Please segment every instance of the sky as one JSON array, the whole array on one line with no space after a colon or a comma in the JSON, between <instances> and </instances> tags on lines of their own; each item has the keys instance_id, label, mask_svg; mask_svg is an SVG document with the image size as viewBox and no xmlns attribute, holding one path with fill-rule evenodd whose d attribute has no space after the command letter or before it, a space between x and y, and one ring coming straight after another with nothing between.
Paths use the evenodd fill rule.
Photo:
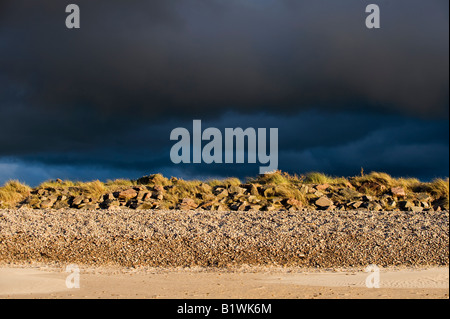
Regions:
<instances>
[{"instance_id":1,"label":"sky","mask_svg":"<svg viewBox=\"0 0 450 319\"><path fill-rule=\"evenodd\" d=\"M383 171L395 176L414 177L424 180L449 176L449 3L445 0L418 1L414 0L342 0L168 0L93 1L7 0L0 2L0 184L14 178L34 186L48 179L101 180L138 177L158 172L168 176L198 179L257 176L260 164L173 164L170 159L170 131L177 127L184 127L191 131L193 119L201 119L203 128L279 128L278 169L299 174L315 171L337 176L358 175L362 166L366 172ZM67 29L65 6L75 2L81 10L81 29ZM366 29L366 5L375 3L380 7L381 29Z\"/></svg>"}]
</instances>

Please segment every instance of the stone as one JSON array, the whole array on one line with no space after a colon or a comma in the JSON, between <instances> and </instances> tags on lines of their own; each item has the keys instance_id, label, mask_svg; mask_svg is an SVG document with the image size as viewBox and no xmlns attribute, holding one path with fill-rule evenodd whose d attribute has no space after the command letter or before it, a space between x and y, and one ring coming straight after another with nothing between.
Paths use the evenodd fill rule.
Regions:
<instances>
[{"instance_id":1,"label":"stone","mask_svg":"<svg viewBox=\"0 0 450 319\"><path fill-rule=\"evenodd\" d=\"M369 195L364 195L362 198L363 201L365 201L369 202L373 200L373 197Z\"/></svg>"},{"instance_id":2,"label":"stone","mask_svg":"<svg viewBox=\"0 0 450 319\"><path fill-rule=\"evenodd\" d=\"M419 194L415 194L415 196L419 201L423 202L427 202L431 200L432 198L429 194L425 193L417 193Z\"/></svg>"},{"instance_id":3,"label":"stone","mask_svg":"<svg viewBox=\"0 0 450 319\"><path fill-rule=\"evenodd\" d=\"M275 211L280 209L280 207L278 206L273 205L269 204L269 205L264 206L262 210L265 211Z\"/></svg>"},{"instance_id":4,"label":"stone","mask_svg":"<svg viewBox=\"0 0 450 319\"><path fill-rule=\"evenodd\" d=\"M316 191L314 194L314 196L319 197L325 196L324 195L324 193L320 191Z\"/></svg>"},{"instance_id":5,"label":"stone","mask_svg":"<svg viewBox=\"0 0 450 319\"><path fill-rule=\"evenodd\" d=\"M43 209L47 209L52 207L54 203L55 202L48 199L43 201L42 201L40 205L40 208Z\"/></svg>"},{"instance_id":6,"label":"stone","mask_svg":"<svg viewBox=\"0 0 450 319\"><path fill-rule=\"evenodd\" d=\"M132 189L129 189L119 192L118 197L119 200L127 201L136 197L138 194L136 190L131 188Z\"/></svg>"},{"instance_id":7,"label":"stone","mask_svg":"<svg viewBox=\"0 0 450 319\"><path fill-rule=\"evenodd\" d=\"M288 198L290 199L286 200L286 204L289 205L289 208L294 207L292 208L300 209L303 205L303 203L298 200L293 198Z\"/></svg>"},{"instance_id":8,"label":"stone","mask_svg":"<svg viewBox=\"0 0 450 319\"><path fill-rule=\"evenodd\" d=\"M409 210L415 212L422 212L424 208L422 207L417 206L413 206L408 209Z\"/></svg>"},{"instance_id":9,"label":"stone","mask_svg":"<svg viewBox=\"0 0 450 319\"><path fill-rule=\"evenodd\" d=\"M198 206L193 199L189 198L183 198L181 202L178 207L179 209L184 210L192 210L197 208Z\"/></svg>"},{"instance_id":10,"label":"stone","mask_svg":"<svg viewBox=\"0 0 450 319\"><path fill-rule=\"evenodd\" d=\"M328 198L324 196L322 196L322 197L315 201L315 205L322 208L326 208L331 206L332 204L333 206L333 201L332 201Z\"/></svg>"},{"instance_id":11,"label":"stone","mask_svg":"<svg viewBox=\"0 0 450 319\"><path fill-rule=\"evenodd\" d=\"M350 188L344 188L340 190L339 190L338 194L344 197L345 198L349 199L353 199L358 198L362 196L362 194L355 190Z\"/></svg>"},{"instance_id":12,"label":"stone","mask_svg":"<svg viewBox=\"0 0 450 319\"><path fill-rule=\"evenodd\" d=\"M72 201L72 206L76 206L75 207L81 204L85 199L85 197L80 195L81 196L76 196Z\"/></svg>"},{"instance_id":13,"label":"stone","mask_svg":"<svg viewBox=\"0 0 450 319\"><path fill-rule=\"evenodd\" d=\"M248 192L252 195L254 196L258 196L259 194L258 187L256 185L252 184L249 185L251 186L247 188Z\"/></svg>"},{"instance_id":14,"label":"stone","mask_svg":"<svg viewBox=\"0 0 450 319\"><path fill-rule=\"evenodd\" d=\"M248 197L247 200L249 203L254 204L258 204L260 201L256 196L252 195Z\"/></svg>"},{"instance_id":15,"label":"stone","mask_svg":"<svg viewBox=\"0 0 450 319\"><path fill-rule=\"evenodd\" d=\"M85 203L81 204L78 208L82 208L88 210L93 210L99 208L99 205L96 203Z\"/></svg>"},{"instance_id":16,"label":"stone","mask_svg":"<svg viewBox=\"0 0 450 319\"><path fill-rule=\"evenodd\" d=\"M401 197L405 197L406 195L406 194L405 190L401 187L393 187L392 189L391 187L391 192L393 196Z\"/></svg>"},{"instance_id":17,"label":"stone","mask_svg":"<svg viewBox=\"0 0 450 319\"><path fill-rule=\"evenodd\" d=\"M70 206L67 201L68 200L60 200L58 201L54 204L52 208L55 209L65 209L70 207Z\"/></svg>"},{"instance_id":18,"label":"stone","mask_svg":"<svg viewBox=\"0 0 450 319\"><path fill-rule=\"evenodd\" d=\"M232 185L233 186L229 186L228 191L228 193L234 195L238 194L239 195L244 194L244 193L246 189L242 188L241 187Z\"/></svg>"},{"instance_id":19,"label":"stone","mask_svg":"<svg viewBox=\"0 0 450 319\"><path fill-rule=\"evenodd\" d=\"M323 184L320 184L315 186L316 190L320 191L324 191L330 187L331 186L327 183Z\"/></svg>"},{"instance_id":20,"label":"stone","mask_svg":"<svg viewBox=\"0 0 450 319\"><path fill-rule=\"evenodd\" d=\"M383 209L381 205L379 203L375 202L369 202L368 206L367 207L368 210L373 211L379 211Z\"/></svg>"},{"instance_id":21,"label":"stone","mask_svg":"<svg viewBox=\"0 0 450 319\"><path fill-rule=\"evenodd\" d=\"M111 208L109 207L119 206L120 204L120 202L116 199L105 199L100 205L101 208L106 209Z\"/></svg>"},{"instance_id":22,"label":"stone","mask_svg":"<svg viewBox=\"0 0 450 319\"><path fill-rule=\"evenodd\" d=\"M420 202L420 206L424 208L428 208L426 209L430 208L430 204L428 202L424 201L422 202Z\"/></svg>"},{"instance_id":23,"label":"stone","mask_svg":"<svg viewBox=\"0 0 450 319\"><path fill-rule=\"evenodd\" d=\"M404 200L405 201L400 201L399 204L400 208L403 209L408 210L408 209L413 207L415 205L412 202Z\"/></svg>"},{"instance_id":24,"label":"stone","mask_svg":"<svg viewBox=\"0 0 450 319\"><path fill-rule=\"evenodd\" d=\"M154 208L154 204L152 203L147 202L143 203L139 203L135 208L135 209L140 210L145 210L152 209Z\"/></svg>"},{"instance_id":25,"label":"stone","mask_svg":"<svg viewBox=\"0 0 450 319\"><path fill-rule=\"evenodd\" d=\"M352 208L356 209L360 207L363 203L362 201L354 201L352 202L351 202L347 205L351 208Z\"/></svg>"},{"instance_id":26,"label":"stone","mask_svg":"<svg viewBox=\"0 0 450 319\"><path fill-rule=\"evenodd\" d=\"M217 196L215 197L219 199L221 198L228 197L229 194L227 190L223 188L219 187L221 188L216 188L216 191L215 189L214 194Z\"/></svg>"}]
</instances>

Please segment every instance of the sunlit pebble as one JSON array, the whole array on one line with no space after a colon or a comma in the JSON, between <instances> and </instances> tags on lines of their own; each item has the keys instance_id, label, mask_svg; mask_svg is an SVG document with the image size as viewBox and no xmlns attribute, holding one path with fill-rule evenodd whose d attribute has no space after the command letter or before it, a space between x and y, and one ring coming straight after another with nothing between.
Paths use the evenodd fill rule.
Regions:
<instances>
[{"instance_id":1,"label":"sunlit pebble","mask_svg":"<svg viewBox=\"0 0 450 319\"><path fill-rule=\"evenodd\" d=\"M92 211L74 210L60 211L2 210L0 221L0 236L7 239L0 243L0 261L32 261L37 260L90 262L101 263L116 262L126 264L138 263L155 265L207 265L214 264L227 265L238 259L240 263L268 263L323 267L367 264L375 252L380 265L395 264L448 264L448 211L414 215L397 213L393 216L388 212L323 212L305 211L297 213L231 212L210 212L150 211L125 210L121 211ZM41 252L48 254L44 258ZM145 254L145 260L141 258Z\"/></svg>"}]
</instances>

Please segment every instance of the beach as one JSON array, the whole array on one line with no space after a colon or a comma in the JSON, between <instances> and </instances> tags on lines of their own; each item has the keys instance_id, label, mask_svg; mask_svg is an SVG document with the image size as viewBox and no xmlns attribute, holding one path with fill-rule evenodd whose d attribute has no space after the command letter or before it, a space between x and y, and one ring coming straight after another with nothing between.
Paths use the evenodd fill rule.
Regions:
<instances>
[{"instance_id":1,"label":"beach","mask_svg":"<svg viewBox=\"0 0 450 319\"><path fill-rule=\"evenodd\" d=\"M81 210L71 209L55 210L7 209L0 212L0 297L5 298L448 298L448 222L449 212L321 211L277 212L230 212L192 211ZM67 265L74 265L79 268L80 288L66 288ZM379 270L379 288L367 288L365 268L374 264Z\"/></svg>"}]
</instances>

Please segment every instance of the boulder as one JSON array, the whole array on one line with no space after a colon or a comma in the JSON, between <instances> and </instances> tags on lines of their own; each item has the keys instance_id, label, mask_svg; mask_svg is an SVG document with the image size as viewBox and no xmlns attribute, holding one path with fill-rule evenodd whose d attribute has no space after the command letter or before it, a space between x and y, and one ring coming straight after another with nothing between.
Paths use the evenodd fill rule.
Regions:
<instances>
[{"instance_id":1,"label":"boulder","mask_svg":"<svg viewBox=\"0 0 450 319\"><path fill-rule=\"evenodd\" d=\"M123 201L127 201L134 198L138 195L138 193L135 189L132 188L119 192L118 197L118 199Z\"/></svg>"},{"instance_id":2,"label":"boulder","mask_svg":"<svg viewBox=\"0 0 450 319\"><path fill-rule=\"evenodd\" d=\"M240 188L242 187L232 185L228 187L228 193L234 195L238 195L245 194L243 193L247 190L244 188Z\"/></svg>"},{"instance_id":3,"label":"boulder","mask_svg":"<svg viewBox=\"0 0 450 319\"><path fill-rule=\"evenodd\" d=\"M352 199L359 198L363 195L362 194L355 190L350 188L344 188L340 190L339 190L338 194L342 196L347 199Z\"/></svg>"},{"instance_id":4,"label":"boulder","mask_svg":"<svg viewBox=\"0 0 450 319\"><path fill-rule=\"evenodd\" d=\"M288 205L288 208L292 208L299 209L303 207L303 203L298 200L293 198L288 198L290 199L286 200L286 205Z\"/></svg>"},{"instance_id":5,"label":"boulder","mask_svg":"<svg viewBox=\"0 0 450 319\"><path fill-rule=\"evenodd\" d=\"M405 190L401 187L393 187L392 189L391 187L391 192L393 196L400 197L405 197L406 195L406 194Z\"/></svg>"},{"instance_id":6,"label":"boulder","mask_svg":"<svg viewBox=\"0 0 450 319\"><path fill-rule=\"evenodd\" d=\"M423 202L427 202L431 200L432 199L431 195L430 195L426 193L417 193L419 194L415 194L415 196L419 201Z\"/></svg>"},{"instance_id":7,"label":"boulder","mask_svg":"<svg viewBox=\"0 0 450 319\"><path fill-rule=\"evenodd\" d=\"M327 208L333 205L333 201L332 201L328 198L324 196L322 196L317 200L315 201L315 205L321 208Z\"/></svg>"},{"instance_id":8,"label":"boulder","mask_svg":"<svg viewBox=\"0 0 450 319\"><path fill-rule=\"evenodd\" d=\"M320 184L315 186L316 190L320 191L324 191L330 187L331 186L327 183L323 184Z\"/></svg>"},{"instance_id":9,"label":"boulder","mask_svg":"<svg viewBox=\"0 0 450 319\"><path fill-rule=\"evenodd\" d=\"M40 208L43 209L47 209L52 207L54 203L55 202L48 199L47 199L43 201L42 201L40 205Z\"/></svg>"},{"instance_id":10,"label":"boulder","mask_svg":"<svg viewBox=\"0 0 450 319\"><path fill-rule=\"evenodd\" d=\"M178 206L178 209L185 210L193 210L197 208L198 206L193 199L189 198L183 198L181 202Z\"/></svg>"}]
</instances>

